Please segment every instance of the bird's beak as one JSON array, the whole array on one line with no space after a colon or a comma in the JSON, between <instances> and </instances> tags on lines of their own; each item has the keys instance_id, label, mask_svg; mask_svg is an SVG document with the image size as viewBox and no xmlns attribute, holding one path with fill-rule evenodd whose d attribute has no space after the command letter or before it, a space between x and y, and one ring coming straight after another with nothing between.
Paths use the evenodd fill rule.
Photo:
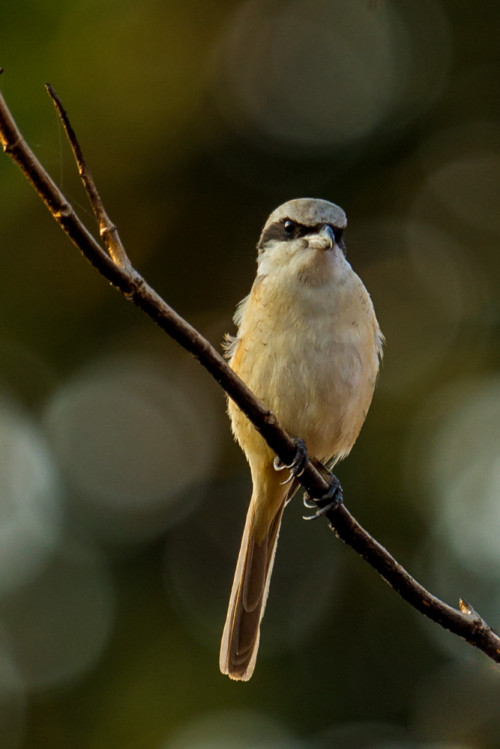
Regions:
<instances>
[{"instance_id":1,"label":"bird's beak","mask_svg":"<svg viewBox=\"0 0 500 749\"><path fill-rule=\"evenodd\" d=\"M309 247L316 250L328 250L332 249L335 243L335 238L333 230L330 225L325 224L320 228L318 232L310 236L308 240Z\"/></svg>"}]
</instances>

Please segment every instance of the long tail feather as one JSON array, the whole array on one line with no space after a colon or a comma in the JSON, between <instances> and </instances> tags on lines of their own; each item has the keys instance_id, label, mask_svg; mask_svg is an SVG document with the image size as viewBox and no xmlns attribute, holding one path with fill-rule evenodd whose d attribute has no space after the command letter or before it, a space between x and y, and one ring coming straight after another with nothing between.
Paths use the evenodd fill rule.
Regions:
<instances>
[{"instance_id":1,"label":"long tail feather","mask_svg":"<svg viewBox=\"0 0 500 749\"><path fill-rule=\"evenodd\" d=\"M247 516L230 598L227 616L222 638L220 656L220 670L232 679L246 681L250 679L254 670L259 643L260 625L264 612L267 599L278 537L284 506L283 502L264 534L259 533L257 538L254 503L251 501Z\"/></svg>"}]
</instances>

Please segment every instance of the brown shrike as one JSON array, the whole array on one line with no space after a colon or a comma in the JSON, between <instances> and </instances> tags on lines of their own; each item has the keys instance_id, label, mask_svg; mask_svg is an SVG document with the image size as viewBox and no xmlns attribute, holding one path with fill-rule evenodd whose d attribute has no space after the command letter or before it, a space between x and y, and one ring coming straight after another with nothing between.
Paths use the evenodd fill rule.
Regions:
<instances>
[{"instance_id":1,"label":"brown shrike","mask_svg":"<svg viewBox=\"0 0 500 749\"><path fill-rule=\"evenodd\" d=\"M275 415L288 433L304 440L311 460L332 465L349 453L359 433L371 402L381 358L383 339L368 292L346 259L343 235L347 222L343 209L327 201L315 199L296 199L281 205L268 218L258 244L258 271L250 293L238 306L235 317L238 333L227 345L230 366ZM276 469L274 453L246 417L233 402L229 400L228 409L233 432L249 463L253 487L234 578L220 652L220 670L232 679L248 681L254 671L260 635L260 625L266 603L283 509L297 488L297 480L285 484Z\"/></svg>"}]
</instances>

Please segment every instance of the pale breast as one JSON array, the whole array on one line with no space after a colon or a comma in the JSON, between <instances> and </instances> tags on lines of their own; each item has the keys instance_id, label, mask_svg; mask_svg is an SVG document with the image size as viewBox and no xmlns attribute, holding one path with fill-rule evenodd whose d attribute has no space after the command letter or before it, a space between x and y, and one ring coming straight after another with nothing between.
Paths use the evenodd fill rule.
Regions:
<instances>
[{"instance_id":1,"label":"pale breast","mask_svg":"<svg viewBox=\"0 0 500 749\"><path fill-rule=\"evenodd\" d=\"M240 331L231 362L234 369L265 404L272 409L289 433L305 440L311 457L323 460L342 457L348 453L359 433L371 401L378 369L381 337L370 298L359 278L351 270L344 283L312 291L306 288L281 289L272 284L261 283L251 294L242 315ZM235 433L240 442L246 440L243 432L249 428L233 408L231 413Z\"/></svg>"}]
</instances>

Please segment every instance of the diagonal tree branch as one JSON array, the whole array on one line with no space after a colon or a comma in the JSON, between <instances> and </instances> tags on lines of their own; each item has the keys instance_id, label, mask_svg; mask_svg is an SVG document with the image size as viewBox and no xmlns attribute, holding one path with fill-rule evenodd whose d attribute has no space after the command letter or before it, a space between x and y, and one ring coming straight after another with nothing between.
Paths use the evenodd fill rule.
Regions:
<instances>
[{"instance_id":1,"label":"diagonal tree branch","mask_svg":"<svg viewBox=\"0 0 500 749\"><path fill-rule=\"evenodd\" d=\"M283 429L272 412L263 405L231 369L223 358L205 338L170 307L131 265L116 228L108 216L86 163L81 148L61 102L51 87L47 86L72 148L81 178L92 206L105 247L101 246L83 224L63 194L52 180L24 139L0 92L0 142L4 151L18 166L35 189L53 217L88 261L111 283L199 361L248 417L283 463L291 464L296 452L296 443ZM479 649L494 661L500 663L500 638L468 603L460 599L458 610L445 604L419 584L356 520L342 504L325 513L333 532L367 561L412 606L427 617ZM329 487L319 470L307 459L303 472L297 480L314 496L320 496Z\"/></svg>"}]
</instances>

